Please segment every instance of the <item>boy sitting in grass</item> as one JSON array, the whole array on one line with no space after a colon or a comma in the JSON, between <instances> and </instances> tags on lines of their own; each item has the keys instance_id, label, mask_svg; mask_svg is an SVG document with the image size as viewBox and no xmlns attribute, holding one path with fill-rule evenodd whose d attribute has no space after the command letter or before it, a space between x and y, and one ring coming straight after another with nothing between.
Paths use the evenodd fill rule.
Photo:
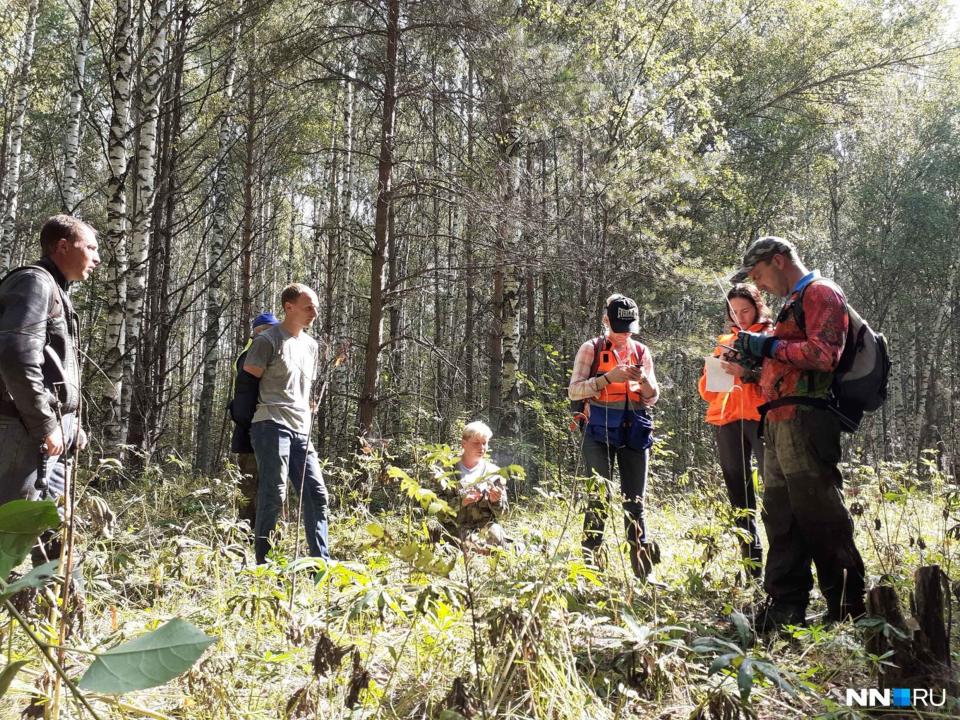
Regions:
<instances>
[{"instance_id":1,"label":"boy sitting in grass","mask_svg":"<svg viewBox=\"0 0 960 720\"><path fill-rule=\"evenodd\" d=\"M485 457L493 432L487 425L480 421L474 421L464 427L461 438L462 454L457 464L459 508L454 527L447 527L447 532L454 537L467 540L478 546L502 546L507 540L507 535L497 521L508 506L506 480L499 474L500 468Z\"/></svg>"}]
</instances>

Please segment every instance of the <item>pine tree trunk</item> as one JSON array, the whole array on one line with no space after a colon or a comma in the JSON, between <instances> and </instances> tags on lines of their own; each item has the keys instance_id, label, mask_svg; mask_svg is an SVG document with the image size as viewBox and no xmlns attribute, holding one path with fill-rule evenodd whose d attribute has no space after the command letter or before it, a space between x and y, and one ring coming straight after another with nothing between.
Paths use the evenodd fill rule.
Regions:
<instances>
[{"instance_id":1,"label":"pine tree trunk","mask_svg":"<svg viewBox=\"0 0 960 720\"><path fill-rule=\"evenodd\" d=\"M87 55L89 50L90 14L91 0L81 0L78 17L78 30L77 43L74 55L74 68L73 85L70 98L64 142L64 155L62 189L62 207L65 213L74 214L79 200L79 192L77 184L81 130L81 115Z\"/></svg>"},{"instance_id":2,"label":"pine tree trunk","mask_svg":"<svg viewBox=\"0 0 960 720\"><path fill-rule=\"evenodd\" d=\"M213 441L216 436L216 425L213 421L216 383L219 360L220 321L223 310L221 292L224 256L228 238L226 228L228 204L228 158L232 141L232 109L235 69L234 49L239 41L240 23L239 17L234 24L232 40L224 71L224 108L219 121L218 148L212 180L211 199L213 209L207 251L207 281L204 330L202 340L202 379L197 420L197 446L195 466L201 473L212 474L215 459Z\"/></svg>"},{"instance_id":3,"label":"pine tree trunk","mask_svg":"<svg viewBox=\"0 0 960 720\"><path fill-rule=\"evenodd\" d=\"M112 47L114 60L112 90L112 114L107 148L109 170L106 239L108 303L107 308L106 352L103 367L107 380L101 403L105 413L104 430L105 451L119 454L120 444L124 442L126 419L121 416L121 403L125 346L125 321L128 259L127 252L127 217L126 198L129 161L128 140L130 129L131 65L133 39L133 24L131 0L118 0L116 7L115 30Z\"/></svg>"},{"instance_id":4,"label":"pine tree trunk","mask_svg":"<svg viewBox=\"0 0 960 720\"><path fill-rule=\"evenodd\" d=\"M13 256L13 249L16 242L16 226L20 187L20 175L22 156L22 145L30 85L29 82L34 52L34 44L39 6L39 0L31 0L28 6L26 22L21 44L20 56L17 69L17 76L8 149L3 186L3 210L0 225L0 245L3 249L2 254L0 271L9 270Z\"/></svg>"},{"instance_id":5,"label":"pine tree trunk","mask_svg":"<svg viewBox=\"0 0 960 720\"><path fill-rule=\"evenodd\" d=\"M374 234L371 262L370 302L362 388L359 404L359 435L363 436L371 432L375 419L378 401L377 392L383 329L385 271L389 244L389 218L392 201L392 176L394 161L396 106L397 102L396 83L398 48L400 36L399 20L400 10L400 0L388 0L387 7L386 48L380 151L378 161L378 171Z\"/></svg>"}]
</instances>

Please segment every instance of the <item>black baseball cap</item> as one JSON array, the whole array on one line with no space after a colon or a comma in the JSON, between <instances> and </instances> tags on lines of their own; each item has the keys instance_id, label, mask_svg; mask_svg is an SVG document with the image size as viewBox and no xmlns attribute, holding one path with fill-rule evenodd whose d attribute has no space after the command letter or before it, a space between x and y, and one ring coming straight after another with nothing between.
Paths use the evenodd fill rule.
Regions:
<instances>
[{"instance_id":1,"label":"black baseball cap","mask_svg":"<svg viewBox=\"0 0 960 720\"><path fill-rule=\"evenodd\" d=\"M611 297L606 307L606 313L612 332L637 332L639 328L638 323L639 314L636 302L630 298L618 294Z\"/></svg>"}]
</instances>

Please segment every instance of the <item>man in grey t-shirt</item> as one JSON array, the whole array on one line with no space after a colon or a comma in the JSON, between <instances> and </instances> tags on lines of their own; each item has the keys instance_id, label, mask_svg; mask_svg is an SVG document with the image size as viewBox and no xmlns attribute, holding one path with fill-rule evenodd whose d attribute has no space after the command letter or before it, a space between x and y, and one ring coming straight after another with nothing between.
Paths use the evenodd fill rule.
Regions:
<instances>
[{"instance_id":1,"label":"man in grey t-shirt","mask_svg":"<svg viewBox=\"0 0 960 720\"><path fill-rule=\"evenodd\" d=\"M257 408L251 426L251 438L257 462L259 477L255 531L255 551L257 564L264 563L271 547L270 536L276 525L284 499L287 477L302 496L303 520L309 550L312 557L329 558L328 543L327 494L315 449L310 441L311 389L317 373L318 343L304 332L317 319L318 299L314 291L305 285L294 283L282 290L281 301L285 317L283 321L256 336L248 352L243 369L260 380Z\"/></svg>"}]
</instances>

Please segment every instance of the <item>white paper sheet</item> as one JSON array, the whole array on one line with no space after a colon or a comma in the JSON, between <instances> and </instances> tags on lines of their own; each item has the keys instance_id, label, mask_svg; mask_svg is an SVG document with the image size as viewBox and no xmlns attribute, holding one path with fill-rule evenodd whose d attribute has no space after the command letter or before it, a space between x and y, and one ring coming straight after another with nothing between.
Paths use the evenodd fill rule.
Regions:
<instances>
[{"instance_id":1,"label":"white paper sheet","mask_svg":"<svg viewBox=\"0 0 960 720\"><path fill-rule=\"evenodd\" d=\"M734 385L734 377L723 370L721 359L716 357L705 357L706 381L706 390L713 392L730 392Z\"/></svg>"}]
</instances>

